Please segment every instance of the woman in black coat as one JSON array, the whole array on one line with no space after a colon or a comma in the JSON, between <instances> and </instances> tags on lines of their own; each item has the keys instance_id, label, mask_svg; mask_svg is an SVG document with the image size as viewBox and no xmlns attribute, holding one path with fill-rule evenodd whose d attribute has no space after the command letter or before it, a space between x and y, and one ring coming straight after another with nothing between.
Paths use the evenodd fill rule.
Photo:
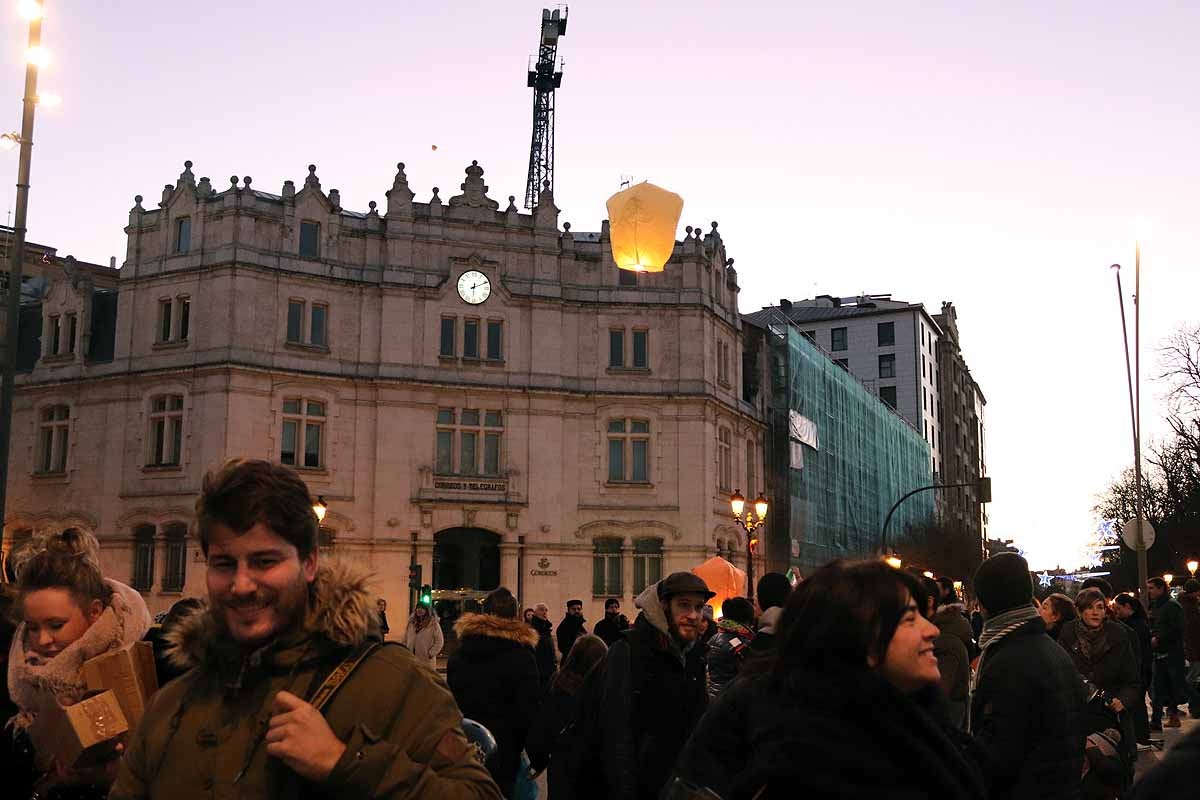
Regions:
<instances>
[{"instance_id":1,"label":"woman in black coat","mask_svg":"<svg viewBox=\"0 0 1200 800\"><path fill-rule=\"evenodd\" d=\"M708 788L726 800L813 797L843 799L870 797L972 799L987 796L968 738L951 727L938 686L939 672L933 646L939 630L920 614L925 592L912 576L875 561L848 565L836 562L817 571L791 596L784 611L777 659L754 673L747 671L721 695L701 721L678 762L675 779L684 787Z\"/></svg>"},{"instance_id":2,"label":"woman in black coat","mask_svg":"<svg viewBox=\"0 0 1200 800\"><path fill-rule=\"evenodd\" d=\"M1136 738L1139 743L1150 743L1149 717L1145 701L1145 694L1151 686L1153 663L1152 636L1148 617L1144 607L1139 599L1128 593L1121 593L1114 599L1113 610L1115 614L1133 633L1131 637L1139 667L1140 688L1139 701L1133 710Z\"/></svg>"},{"instance_id":3,"label":"woman in black coat","mask_svg":"<svg viewBox=\"0 0 1200 800\"><path fill-rule=\"evenodd\" d=\"M554 675L526 740L526 747L531 769L536 773L548 768L547 784L550 800L562 800L570 797L571 782L567 762L568 737L564 733L574 718L578 702L578 696L588 672L606 656L607 648L603 640L594 635L584 635L576 640L561 667Z\"/></svg>"},{"instance_id":4,"label":"woman in black coat","mask_svg":"<svg viewBox=\"0 0 1200 800\"><path fill-rule=\"evenodd\" d=\"M1133 711L1141 695L1138 667L1128 635L1119 623L1108 619L1106 598L1098 588L1090 588L1080 591L1075 600L1078 619L1064 626L1057 641L1070 654L1077 669L1089 685L1088 695L1100 694L1091 698L1085 711L1084 720L1089 735L1115 728L1119 730L1126 763L1131 767L1136 757L1136 741L1133 720ZM1120 789L1125 783L1120 780L1115 788ZM1093 753L1089 753L1089 761L1094 763ZM1127 779L1132 775L1118 776Z\"/></svg>"}]
</instances>

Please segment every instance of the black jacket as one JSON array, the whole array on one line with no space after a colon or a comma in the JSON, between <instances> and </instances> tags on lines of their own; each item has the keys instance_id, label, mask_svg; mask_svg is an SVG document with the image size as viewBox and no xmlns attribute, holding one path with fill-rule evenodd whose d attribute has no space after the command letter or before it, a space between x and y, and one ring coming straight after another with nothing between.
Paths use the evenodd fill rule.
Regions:
<instances>
[{"instance_id":1,"label":"black jacket","mask_svg":"<svg viewBox=\"0 0 1200 800\"><path fill-rule=\"evenodd\" d=\"M1157 645L1152 648L1156 655L1166 654L1168 659L1182 661L1184 657L1184 612L1179 603L1165 594L1149 607L1151 634L1159 639Z\"/></svg>"},{"instance_id":2,"label":"black jacket","mask_svg":"<svg viewBox=\"0 0 1200 800\"><path fill-rule=\"evenodd\" d=\"M1136 759L1136 743L1132 712L1142 695L1141 679L1127 629L1119 623L1108 620L1104 621L1105 647L1087 657L1080 642L1080 628L1084 623L1078 619L1064 625L1057 643L1068 652L1080 674L1111 698L1117 698L1128 711L1120 715L1122 742L1129 756ZM1086 707L1084 715L1085 732L1090 734L1111 726L1112 718L1098 701Z\"/></svg>"},{"instance_id":3,"label":"black jacket","mask_svg":"<svg viewBox=\"0 0 1200 800\"><path fill-rule=\"evenodd\" d=\"M981 658L971 708L971 730L988 757L985 772L992 800L1060 800L1078 798L1084 748L1082 715L1083 683L1069 655L1046 634L1044 622L1036 616L1002 639L987 646Z\"/></svg>"},{"instance_id":4,"label":"black jacket","mask_svg":"<svg viewBox=\"0 0 1200 800\"><path fill-rule=\"evenodd\" d=\"M580 707L581 725L587 733L587 743L600 767L592 781L574 787L571 797L611 800L656 800L674 766L676 758L706 706L704 665L697 644L683 651L668 632L667 616L657 596L657 584L650 585L634 602L642 611L630 630L610 648L604 661L589 673Z\"/></svg>"},{"instance_id":5,"label":"black jacket","mask_svg":"<svg viewBox=\"0 0 1200 800\"><path fill-rule=\"evenodd\" d=\"M970 752L970 739L950 727L936 687L907 698L870 670L856 672L791 674L785 684L774 684L769 672L744 675L716 699L680 756L676 776L697 787L711 789L726 800L789 798L818 798L836 800L867 798L970 800L986 797L983 778Z\"/></svg>"},{"instance_id":6,"label":"black jacket","mask_svg":"<svg viewBox=\"0 0 1200 800\"><path fill-rule=\"evenodd\" d=\"M749 654L749 648L754 638L753 633L745 630L739 631L731 629L722 622L717 633L709 640L706 656L707 680L707 690L710 701L731 684L741 670L743 662Z\"/></svg>"},{"instance_id":7,"label":"black jacket","mask_svg":"<svg viewBox=\"0 0 1200 800\"><path fill-rule=\"evenodd\" d=\"M1137 658L1141 685L1144 691L1150 687L1152 676L1153 655L1151 645L1151 634L1148 619L1144 613L1139 611L1136 615L1121 621L1130 631L1130 640Z\"/></svg>"},{"instance_id":8,"label":"black jacket","mask_svg":"<svg viewBox=\"0 0 1200 800\"><path fill-rule=\"evenodd\" d=\"M530 624L536 632L538 638L535 650L535 658L539 674L540 687L546 687L557 668L557 662L552 634L552 623L534 615Z\"/></svg>"},{"instance_id":9,"label":"black jacket","mask_svg":"<svg viewBox=\"0 0 1200 800\"><path fill-rule=\"evenodd\" d=\"M461 645L447 662L447 682L464 716L482 724L491 732L497 743L497 751L487 762L488 769L506 797L512 797L515 780L529 728L537 712L540 695L538 671L533 652L537 640L535 631L522 621L481 614L464 614L454 625Z\"/></svg>"},{"instance_id":10,"label":"black jacket","mask_svg":"<svg viewBox=\"0 0 1200 800\"><path fill-rule=\"evenodd\" d=\"M597 622L594 628L594 634L603 640L607 646L611 647L620 637L621 633L629 629L630 625L629 620L622 614L618 614L613 620L606 614L604 618Z\"/></svg>"},{"instance_id":11,"label":"black jacket","mask_svg":"<svg viewBox=\"0 0 1200 800\"><path fill-rule=\"evenodd\" d=\"M555 633L559 651L564 659L567 656L576 639L587 633L584 617L567 614L559 624Z\"/></svg>"},{"instance_id":12,"label":"black jacket","mask_svg":"<svg viewBox=\"0 0 1200 800\"><path fill-rule=\"evenodd\" d=\"M569 756L570 738L566 731L575 717L579 693L583 679L573 673L567 673L559 677L544 698L526 741L526 751L529 755L530 765L535 771L547 770L547 787L550 798L572 798Z\"/></svg>"}]
</instances>

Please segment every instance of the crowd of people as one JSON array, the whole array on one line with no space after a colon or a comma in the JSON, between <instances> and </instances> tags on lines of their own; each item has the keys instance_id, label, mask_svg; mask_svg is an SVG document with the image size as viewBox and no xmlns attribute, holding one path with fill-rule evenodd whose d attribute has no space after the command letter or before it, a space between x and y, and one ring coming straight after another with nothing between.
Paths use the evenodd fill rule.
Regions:
<instances>
[{"instance_id":1,"label":"crowd of people","mask_svg":"<svg viewBox=\"0 0 1200 800\"><path fill-rule=\"evenodd\" d=\"M446 632L433 609L417 603L400 642L390 642L386 603L371 598L366 575L319 561L316 519L308 489L293 469L264 461L234 460L207 474L196 506L195 531L206 558L207 598L182 601L155 625L139 592L103 574L95 537L74 529L41 536L12 558L13 581L0 596L0 650L8 680L1 700L0 779L6 797L63 800L238 797L439 798L535 799L540 772L551 800L733 800L743 798L1170 798L1191 796L1200 765L1200 733L1189 734L1135 784L1133 768L1140 748L1154 747L1153 734L1200 713L1200 583L1189 581L1177 600L1160 578L1145 587L1149 605L1094 578L1076 594L1035 599L1028 563L1012 552L985 560L971 581L976 607L969 611L951 578L921 578L878 561L832 562L794 586L784 574L767 573L756 583L754 599L730 596L713 609L711 589L693 572L675 572L646 587L633 601L632 622L613 597L590 633L581 600L571 599L556 626L543 602L525 608L501 586L453 623L455 646L439 672ZM152 643L159 686L136 727L96 763L61 763L54 742L38 735L49 714L86 698L83 662L144 640Z\"/></svg>"}]
</instances>

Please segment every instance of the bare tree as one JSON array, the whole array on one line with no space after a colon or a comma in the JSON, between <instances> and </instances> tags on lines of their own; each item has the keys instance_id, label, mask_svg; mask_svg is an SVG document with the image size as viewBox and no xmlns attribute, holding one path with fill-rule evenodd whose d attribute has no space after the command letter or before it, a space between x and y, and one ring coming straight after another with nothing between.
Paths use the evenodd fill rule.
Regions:
<instances>
[{"instance_id":1,"label":"bare tree","mask_svg":"<svg viewBox=\"0 0 1200 800\"><path fill-rule=\"evenodd\" d=\"M982 559L979 539L969 533L965 527L957 523L932 521L925 524L911 527L898 537L897 549L903 556L905 562L928 569L939 575L946 575L970 583Z\"/></svg>"}]
</instances>

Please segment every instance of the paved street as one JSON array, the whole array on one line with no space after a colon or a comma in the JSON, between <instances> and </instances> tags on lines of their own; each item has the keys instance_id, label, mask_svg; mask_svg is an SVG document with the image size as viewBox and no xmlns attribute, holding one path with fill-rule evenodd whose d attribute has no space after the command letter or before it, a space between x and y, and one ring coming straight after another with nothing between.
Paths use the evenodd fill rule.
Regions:
<instances>
[{"instance_id":1,"label":"paved street","mask_svg":"<svg viewBox=\"0 0 1200 800\"><path fill-rule=\"evenodd\" d=\"M1166 743L1163 751L1152 751L1139 753L1139 757L1136 766L1136 774L1139 778L1161 760L1170 748L1200 724L1200 720L1189 717L1181 717L1182 727L1177 729L1164 729L1163 734L1156 733L1152 735L1156 738L1162 738Z\"/></svg>"}]
</instances>

